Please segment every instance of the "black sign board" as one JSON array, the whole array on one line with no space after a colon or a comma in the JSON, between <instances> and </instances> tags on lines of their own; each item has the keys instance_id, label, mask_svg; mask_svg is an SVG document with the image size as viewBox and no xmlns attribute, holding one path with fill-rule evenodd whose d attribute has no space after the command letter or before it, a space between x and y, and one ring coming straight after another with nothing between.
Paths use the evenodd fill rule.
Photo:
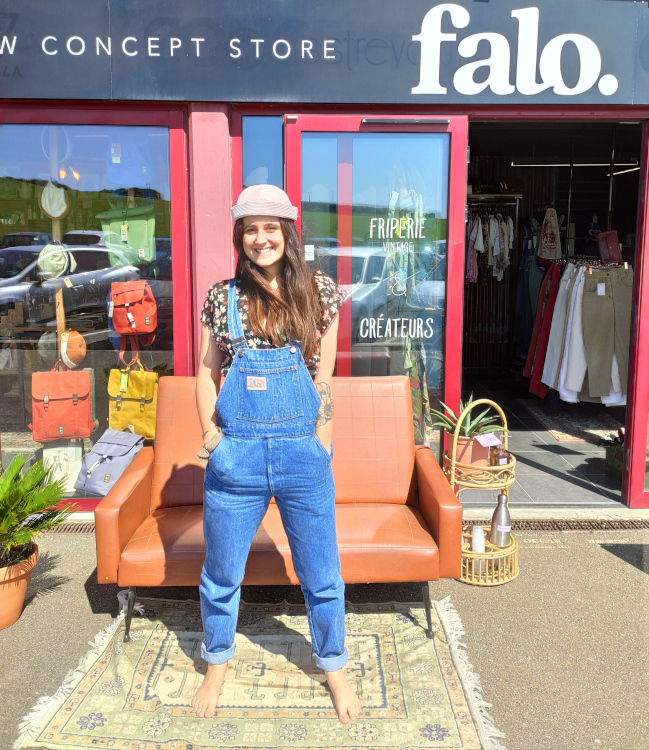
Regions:
<instances>
[{"instance_id":1,"label":"black sign board","mask_svg":"<svg viewBox=\"0 0 649 750\"><path fill-rule=\"evenodd\" d=\"M428 0L160 0L3 0L0 16L0 94L2 98L352 103L649 104L649 10L647 2L621 2L617 0L539 0L535 3L510 0L437 2Z\"/></svg>"}]
</instances>

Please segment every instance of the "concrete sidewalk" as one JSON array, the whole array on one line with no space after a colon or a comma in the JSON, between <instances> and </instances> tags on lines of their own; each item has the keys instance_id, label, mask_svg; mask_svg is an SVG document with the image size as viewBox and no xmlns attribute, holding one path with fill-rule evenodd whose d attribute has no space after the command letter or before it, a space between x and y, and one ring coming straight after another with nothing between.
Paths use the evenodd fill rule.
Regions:
<instances>
[{"instance_id":1,"label":"concrete sidewalk","mask_svg":"<svg viewBox=\"0 0 649 750\"><path fill-rule=\"evenodd\" d=\"M649 661L649 531L602 531L594 532L519 532L520 574L516 580L496 588L481 588L447 580L432 585L433 598L449 596L464 622L469 659L481 677L484 698L493 704L491 711L496 727L507 734L502 743L510 750L649 750L649 718L647 695L647 665ZM49 535L40 542L41 557L30 583L26 609L17 624L0 633L0 750L11 750L21 718L41 696L53 694L89 647L88 642L118 613L117 586L96 584L94 535ZM355 602L418 601L420 585L349 585L346 597ZM247 587L242 597L250 602L302 601L299 587ZM199 597L196 588L141 589L141 595L183 599Z\"/></svg>"}]
</instances>

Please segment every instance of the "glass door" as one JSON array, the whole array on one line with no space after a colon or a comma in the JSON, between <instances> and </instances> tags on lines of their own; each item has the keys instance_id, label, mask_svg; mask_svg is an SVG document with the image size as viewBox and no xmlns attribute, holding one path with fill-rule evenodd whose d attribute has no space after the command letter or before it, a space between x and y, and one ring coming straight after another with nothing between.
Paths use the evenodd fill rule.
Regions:
<instances>
[{"instance_id":1,"label":"glass door","mask_svg":"<svg viewBox=\"0 0 649 750\"><path fill-rule=\"evenodd\" d=\"M298 222L308 264L332 277L348 294L341 309L336 375L409 375L413 399L413 418L416 443L439 447L440 434L431 417L430 408L437 408L440 400L457 409L460 395L467 138L467 117L436 118L359 116L287 115L285 119L286 190L300 210Z\"/></svg>"}]
</instances>

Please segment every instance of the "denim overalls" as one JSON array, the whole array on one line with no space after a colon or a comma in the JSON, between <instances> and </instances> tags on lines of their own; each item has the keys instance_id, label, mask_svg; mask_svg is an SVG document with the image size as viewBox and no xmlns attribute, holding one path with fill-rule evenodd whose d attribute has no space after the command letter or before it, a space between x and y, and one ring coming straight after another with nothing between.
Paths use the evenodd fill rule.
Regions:
<instances>
[{"instance_id":1,"label":"denim overalls","mask_svg":"<svg viewBox=\"0 0 649 750\"><path fill-rule=\"evenodd\" d=\"M315 433L315 421L321 402L297 343L274 349L255 349L247 347L237 306L236 281L230 280L228 295L228 326L235 355L215 405L223 437L210 456L205 475L203 516L206 553L199 589L205 637L200 654L210 664L222 664L232 657L240 596L240 587L252 541L269 505L271 496L275 497L290 545L294 567L304 593L315 664L323 670L334 671L346 665L347 653L344 643L344 584L341 577L335 525L334 483L330 456Z\"/></svg>"}]
</instances>

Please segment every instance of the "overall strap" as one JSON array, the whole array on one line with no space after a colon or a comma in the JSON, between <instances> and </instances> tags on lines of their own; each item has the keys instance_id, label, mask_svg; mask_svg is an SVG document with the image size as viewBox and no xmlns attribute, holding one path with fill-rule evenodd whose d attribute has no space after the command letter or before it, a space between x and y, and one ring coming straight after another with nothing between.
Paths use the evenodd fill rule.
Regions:
<instances>
[{"instance_id":1,"label":"overall strap","mask_svg":"<svg viewBox=\"0 0 649 750\"><path fill-rule=\"evenodd\" d=\"M232 278L229 282L228 293L228 328L230 335L232 345L235 351L243 350L246 346L245 337L244 337L241 319L238 309L237 300L236 279Z\"/></svg>"}]
</instances>

